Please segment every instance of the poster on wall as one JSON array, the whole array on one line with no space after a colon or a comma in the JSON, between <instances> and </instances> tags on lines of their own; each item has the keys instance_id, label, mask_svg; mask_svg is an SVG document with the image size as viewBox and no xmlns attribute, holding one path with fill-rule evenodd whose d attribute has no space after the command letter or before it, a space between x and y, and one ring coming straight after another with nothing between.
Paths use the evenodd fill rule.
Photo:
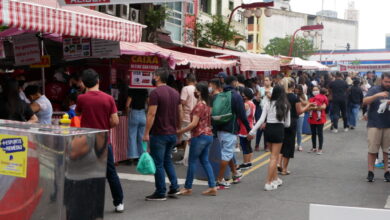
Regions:
<instances>
[{"instance_id":1,"label":"poster on wall","mask_svg":"<svg viewBox=\"0 0 390 220\"><path fill-rule=\"evenodd\" d=\"M41 61L41 57L39 44L38 39L35 34L25 34L21 35L17 35L12 37L14 50L15 64L17 66L29 65L31 64L38 63Z\"/></svg>"},{"instance_id":2,"label":"poster on wall","mask_svg":"<svg viewBox=\"0 0 390 220\"><path fill-rule=\"evenodd\" d=\"M25 178L27 169L28 145L28 136L19 136L0 134L0 174L5 175Z\"/></svg>"},{"instance_id":3,"label":"poster on wall","mask_svg":"<svg viewBox=\"0 0 390 220\"><path fill-rule=\"evenodd\" d=\"M63 51L64 59L73 59L77 58L90 57L91 55L91 39L89 38L74 37L70 37L68 38L63 38Z\"/></svg>"},{"instance_id":4,"label":"poster on wall","mask_svg":"<svg viewBox=\"0 0 390 220\"><path fill-rule=\"evenodd\" d=\"M130 76L129 85L130 88L153 88L154 86L152 85L153 73L156 69L158 69L160 65L160 61L158 57L156 56L131 56L130 61L130 67L129 72Z\"/></svg>"}]
</instances>

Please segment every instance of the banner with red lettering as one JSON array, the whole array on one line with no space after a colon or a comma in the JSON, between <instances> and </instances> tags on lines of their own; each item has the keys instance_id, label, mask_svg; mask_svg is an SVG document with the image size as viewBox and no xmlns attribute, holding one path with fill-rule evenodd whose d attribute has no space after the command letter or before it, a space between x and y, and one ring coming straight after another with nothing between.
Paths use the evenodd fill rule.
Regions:
<instances>
[{"instance_id":1,"label":"banner with red lettering","mask_svg":"<svg viewBox=\"0 0 390 220\"><path fill-rule=\"evenodd\" d=\"M58 0L59 4L62 6L95 6L100 5L119 4L131 4L150 3L161 3L162 1L160 0ZM165 2L190 2L193 0L166 0L168 1L163 1Z\"/></svg>"},{"instance_id":2,"label":"banner with red lettering","mask_svg":"<svg viewBox=\"0 0 390 220\"><path fill-rule=\"evenodd\" d=\"M38 63L41 61L41 56L39 44L38 39L35 34L25 34L21 35L17 35L12 37L14 50L15 61L15 65L18 66L28 65Z\"/></svg>"},{"instance_id":3,"label":"banner with red lettering","mask_svg":"<svg viewBox=\"0 0 390 220\"><path fill-rule=\"evenodd\" d=\"M130 61L130 67L129 72L130 76L129 85L130 88L153 88L154 86L152 85L153 73L156 69L158 69L161 63L158 57L156 56L131 56Z\"/></svg>"}]
</instances>

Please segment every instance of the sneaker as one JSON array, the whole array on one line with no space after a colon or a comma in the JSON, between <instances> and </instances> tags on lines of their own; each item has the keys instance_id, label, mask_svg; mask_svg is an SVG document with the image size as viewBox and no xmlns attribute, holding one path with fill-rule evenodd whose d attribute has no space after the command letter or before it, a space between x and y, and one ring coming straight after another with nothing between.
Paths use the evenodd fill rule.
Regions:
<instances>
[{"instance_id":1,"label":"sneaker","mask_svg":"<svg viewBox=\"0 0 390 220\"><path fill-rule=\"evenodd\" d=\"M352 126L351 125L350 129L353 130L356 128Z\"/></svg>"},{"instance_id":2,"label":"sneaker","mask_svg":"<svg viewBox=\"0 0 390 220\"><path fill-rule=\"evenodd\" d=\"M332 132L334 133L338 133L338 129L333 129Z\"/></svg>"},{"instance_id":3,"label":"sneaker","mask_svg":"<svg viewBox=\"0 0 390 220\"><path fill-rule=\"evenodd\" d=\"M243 176L242 173L237 171L237 174L232 176L233 182L233 184L237 184L241 182L241 177Z\"/></svg>"},{"instance_id":4,"label":"sneaker","mask_svg":"<svg viewBox=\"0 0 390 220\"><path fill-rule=\"evenodd\" d=\"M385 183L386 182L390 182L390 173L388 170L386 173L385 171L384 178Z\"/></svg>"},{"instance_id":5,"label":"sneaker","mask_svg":"<svg viewBox=\"0 0 390 220\"><path fill-rule=\"evenodd\" d=\"M322 150L318 150L316 154L318 155L322 155L323 153L323 151Z\"/></svg>"},{"instance_id":6,"label":"sneaker","mask_svg":"<svg viewBox=\"0 0 390 220\"><path fill-rule=\"evenodd\" d=\"M312 148L312 149L307 152L309 153L313 153L317 152L317 149L316 148Z\"/></svg>"},{"instance_id":7,"label":"sneaker","mask_svg":"<svg viewBox=\"0 0 390 220\"><path fill-rule=\"evenodd\" d=\"M274 183L272 184L279 186L277 187L282 186L283 182L282 179L278 178L272 182Z\"/></svg>"},{"instance_id":8,"label":"sneaker","mask_svg":"<svg viewBox=\"0 0 390 220\"><path fill-rule=\"evenodd\" d=\"M372 171L368 171L368 175L367 178L368 182L374 182L374 173Z\"/></svg>"},{"instance_id":9,"label":"sneaker","mask_svg":"<svg viewBox=\"0 0 390 220\"><path fill-rule=\"evenodd\" d=\"M345 128L344 131L344 132L348 132L349 130L349 128Z\"/></svg>"},{"instance_id":10,"label":"sneaker","mask_svg":"<svg viewBox=\"0 0 390 220\"><path fill-rule=\"evenodd\" d=\"M252 167L252 163L245 163L247 164L244 163L242 164L241 164L237 167L237 171L246 170L251 168Z\"/></svg>"},{"instance_id":11,"label":"sneaker","mask_svg":"<svg viewBox=\"0 0 390 220\"><path fill-rule=\"evenodd\" d=\"M168 197L173 198L177 198L177 194L178 196L180 192L179 189L172 189L167 193L168 195Z\"/></svg>"},{"instance_id":12,"label":"sneaker","mask_svg":"<svg viewBox=\"0 0 390 220\"><path fill-rule=\"evenodd\" d=\"M303 150L303 147L302 146L298 146L298 149L296 149L300 152L304 151Z\"/></svg>"},{"instance_id":13,"label":"sneaker","mask_svg":"<svg viewBox=\"0 0 390 220\"><path fill-rule=\"evenodd\" d=\"M120 204L117 206L115 206L115 212L120 213L124 212L124 204L120 203L122 204Z\"/></svg>"},{"instance_id":14,"label":"sneaker","mask_svg":"<svg viewBox=\"0 0 390 220\"><path fill-rule=\"evenodd\" d=\"M265 184L264 189L266 191L272 191L277 189L279 187L273 183L269 183L271 184Z\"/></svg>"},{"instance_id":15,"label":"sneaker","mask_svg":"<svg viewBox=\"0 0 390 220\"><path fill-rule=\"evenodd\" d=\"M384 166L384 163L382 162L378 163L376 163L375 166L377 168L382 168L383 170Z\"/></svg>"},{"instance_id":16,"label":"sneaker","mask_svg":"<svg viewBox=\"0 0 390 220\"><path fill-rule=\"evenodd\" d=\"M167 200L166 196L164 195L159 195L155 193L151 195L146 197L145 198L146 201L163 201Z\"/></svg>"},{"instance_id":17,"label":"sneaker","mask_svg":"<svg viewBox=\"0 0 390 220\"><path fill-rule=\"evenodd\" d=\"M225 181L220 181L222 182L217 182L216 187L217 185L217 189L220 190L229 189L231 185L231 184Z\"/></svg>"}]
</instances>

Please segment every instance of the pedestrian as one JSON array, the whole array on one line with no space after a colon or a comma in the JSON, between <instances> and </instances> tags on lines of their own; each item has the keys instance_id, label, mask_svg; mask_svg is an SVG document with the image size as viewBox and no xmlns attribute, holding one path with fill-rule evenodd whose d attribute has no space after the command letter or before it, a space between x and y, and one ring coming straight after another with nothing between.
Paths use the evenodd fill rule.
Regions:
<instances>
[{"instance_id":1,"label":"pedestrian","mask_svg":"<svg viewBox=\"0 0 390 220\"><path fill-rule=\"evenodd\" d=\"M180 97L183 110L184 118L183 117L182 128L188 127L187 126L191 123L190 116L192 111L197 103L197 98L193 95L195 94L195 90L196 78L194 74L188 74L186 78L186 80L187 86L183 87ZM181 139L184 143L185 151L184 155L183 160L178 162L178 164L188 165L188 160L189 148L188 143L191 138L191 133L192 132L188 131L184 133L183 132Z\"/></svg>"},{"instance_id":2,"label":"pedestrian","mask_svg":"<svg viewBox=\"0 0 390 220\"><path fill-rule=\"evenodd\" d=\"M243 153L243 163L238 166L237 169L241 171L242 170L246 170L251 168L252 166L253 150L251 145L251 141L247 139L248 132L246 130L245 126L242 121L239 121L239 124L240 128L238 136L239 136L240 143ZM243 88L243 97L245 110L247 119L251 128L253 127L254 121L254 116L256 107L252 100L254 96L252 89L247 88Z\"/></svg>"},{"instance_id":3,"label":"pedestrian","mask_svg":"<svg viewBox=\"0 0 390 220\"><path fill-rule=\"evenodd\" d=\"M25 122L34 123L38 122L38 118L34 113L31 108L26 102L22 100L19 94L20 90L19 89L19 82L13 79L8 79L2 87L3 91L0 96L0 119L11 120Z\"/></svg>"},{"instance_id":4,"label":"pedestrian","mask_svg":"<svg viewBox=\"0 0 390 220\"><path fill-rule=\"evenodd\" d=\"M172 160L172 150L177 142L177 129L181 127L182 115L182 110L179 93L174 89L170 87L166 84L169 76L169 70L163 67L156 70L153 77L153 84L157 87L149 94L149 102L146 125L143 141L150 141L150 153L154 161L156 168L156 173L154 174L156 191L145 198L148 201L162 201L167 199L166 196L165 171L166 172L171 184L168 193L168 197L176 197L176 195L179 191L179 187L175 170Z\"/></svg>"},{"instance_id":5,"label":"pedestrian","mask_svg":"<svg viewBox=\"0 0 390 220\"><path fill-rule=\"evenodd\" d=\"M349 109L348 116L348 124L351 130L355 129L357 123L360 107L362 106L363 98L363 92L360 87L360 80L356 78L353 82L353 86L349 89L348 100L348 111Z\"/></svg>"},{"instance_id":6,"label":"pedestrian","mask_svg":"<svg viewBox=\"0 0 390 220\"><path fill-rule=\"evenodd\" d=\"M376 158L380 148L382 148L384 164L384 170L385 172L384 177L386 182L390 182L390 174L388 170L388 155L390 143L390 111L389 107L390 103L389 99L390 85L390 72L384 72L381 77L381 86L373 86L368 92L366 96L363 100L363 105L368 105L367 139L368 141L368 174L367 179L370 183L374 181L374 167Z\"/></svg>"},{"instance_id":7,"label":"pedestrian","mask_svg":"<svg viewBox=\"0 0 390 220\"><path fill-rule=\"evenodd\" d=\"M301 114L308 110L312 105L307 105L303 107L301 102L298 96L294 93L295 87L295 83L292 78L288 78L287 83L288 81L287 89L288 87L287 94L287 99L289 103L290 107L290 126L284 128L284 135L283 144L281 149L281 153L279 163L279 167L282 169L278 169L281 173L281 175L288 175L291 173L288 169L289 162L291 158L294 158L295 147L295 143L297 130L297 124L300 113Z\"/></svg>"},{"instance_id":8,"label":"pedestrian","mask_svg":"<svg viewBox=\"0 0 390 220\"><path fill-rule=\"evenodd\" d=\"M271 98L273 89L272 84L271 78L269 76L265 76L267 77L264 77L264 85L265 86L261 87L260 92L261 101L260 103L261 109L264 109L264 106L268 103L269 103ZM256 136L256 141L255 150L258 151L260 147L259 147L262 134L263 134L263 129L258 129ZM269 151L269 146L267 146L267 143L265 135L264 137L264 149L265 151ZM260 115L258 119L257 117L256 121L258 121L261 115L260 113Z\"/></svg>"},{"instance_id":9,"label":"pedestrian","mask_svg":"<svg viewBox=\"0 0 390 220\"><path fill-rule=\"evenodd\" d=\"M250 132L248 138L251 139L253 138L259 128L265 126L265 135L266 139L269 144L271 152L271 155L266 182L264 189L267 191L275 190L282 184L282 180L278 177L277 168L277 164L283 141L284 137L284 128L290 126L290 106L283 86L278 85L273 88L272 95L269 103L265 105L260 119L255 125ZM263 123L267 123L264 126Z\"/></svg>"},{"instance_id":10,"label":"pedestrian","mask_svg":"<svg viewBox=\"0 0 390 220\"><path fill-rule=\"evenodd\" d=\"M99 84L100 82L98 73L90 68L83 71L81 79L86 88L86 93L78 96L76 110L76 114L81 116L81 127L86 128L109 130L115 127L119 124L119 118L117 112L117 108L113 97L99 90ZM108 152L106 177L109 183L113 199L113 203L116 212L124 212L123 193L121 184L115 167L111 143L109 139L107 147Z\"/></svg>"},{"instance_id":11,"label":"pedestrian","mask_svg":"<svg viewBox=\"0 0 390 220\"><path fill-rule=\"evenodd\" d=\"M52 118L53 110L52 105L50 101L46 96L42 94L39 87L35 85L29 85L31 86L27 86L24 92L25 92L26 96L30 101L31 102L30 106L33 111L37 116L40 124L52 124Z\"/></svg>"},{"instance_id":12,"label":"pedestrian","mask_svg":"<svg viewBox=\"0 0 390 220\"><path fill-rule=\"evenodd\" d=\"M225 80L226 85L225 86L223 92L219 93L214 99L212 104L213 112L220 112L220 110L226 110L220 108L228 107L231 111L227 120L222 123L216 120L222 116L212 114L213 123L217 132L218 140L220 141L221 151L221 159L219 173L217 179L217 185L218 189L226 189L230 188L230 183L224 180L224 176L226 168L229 165L233 175L232 177L234 185L240 182L242 175L236 168L235 164L233 160L234 155L234 151L237 144L238 124L237 119L241 120L245 126L246 130L250 132L250 127L245 112L243 99L236 89L238 81L236 77L232 76L228 76ZM230 100L227 99L230 97Z\"/></svg>"},{"instance_id":13,"label":"pedestrian","mask_svg":"<svg viewBox=\"0 0 390 220\"><path fill-rule=\"evenodd\" d=\"M363 97L365 97L366 96L368 91L371 87L372 86L368 83L367 79L363 78L362 81L361 90L362 88L363 93ZM364 118L365 113L366 115L367 109L367 105L363 105L362 110L362 114Z\"/></svg>"},{"instance_id":14,"label":"pedestrian","mask_svg":"<svg viewBox=\"0 0 390 220\"><path fill-rule=\"evenodd\" d=\"M297 122L297 136L296 140L297 140L298 151L302 152L303 151L302 142L302 135L303 125L304 121L305 113L301 113L303 114L300 114ZM306 106L308 103L308 99L306 94L304 94L303 87L302 85L297 85L295 92L298 97L300 100L302 106Z\"/></svg>"},{"instance_id":15,"label":"pedestrian","mask_svg":"<svg viewBox=\"0 0 390 220\"><path fill-rule=\"evenodd\" d=\"M146 111L145 113L147 99L148 97L148 93L147 89L142 89L128 88L128 96L126 104L126 112L128 115L128 148L127 154L128 164L132 164L132 163L136 165L139 158L143 152L142 141L143 135L145 130L146 122Z\"/></svg>"},{"instance_id":16,"label":"pedestrian","mask_svg":"<svg viewBox=\"0 0 390 220\"><path fill-rule=\"evenodd\" d=\"M348 85L343 79L343 75L341 72L337 72L336 75L336 80L330 83L329 87L331 96L332 96L332 105L333 103L332 110L333 119L332 123L333 127L333 132L336 133L338 132L338 124L340 113L341 112L344 124L344 131L347 132L348 130L347 109L347 95Z\"/></svg>"},{"instance_id":17,"label":"pedestrian","mask_svg":"<svg viewBox=\"0 0 390 220\"><path fill-rule=\"evenodd\" d=\"M211 125L211 109L209 105L209 94L207 82L201 82L196 84L195 96L197 99L197 103L191 114L191 122L185 127L177 131L178 135L191 130L191 141L189 152L189 157L187 173L185 184L183 189L180 190L179 195L192 195L192 187L196 166L198 158L207 176L209 189L201 193L204 195L217 196L217 191L215 178L209 159L209 150L213 142L213 135Z\"/></svg>"},{"instance_id":18,"label":"pedestrian","mask_svg":"<svg viewBox=\"0 0 390 220\"><path fill-rule=\"evenodd\" d=\"M323 153L322 148L323 150L323 144L324 140L323 135L324 125L326 122L326 115L325 110L328 104L329 104L328 99L326 96L327 92L328 91L324 88L320 89L320 87L317 86L313 87L312 92L313 97L309 99L309 103L314 103L314 105L309 109L313 111L313 115L309 118L309 122L311 130L312 149L308 152L311 153L317 153L317 155L321 155ZM318 145L319 147L317 152L317 135L318 137ZM318 112L320 112L322 117L318 117Z\"/></svg>"}]
</instances>

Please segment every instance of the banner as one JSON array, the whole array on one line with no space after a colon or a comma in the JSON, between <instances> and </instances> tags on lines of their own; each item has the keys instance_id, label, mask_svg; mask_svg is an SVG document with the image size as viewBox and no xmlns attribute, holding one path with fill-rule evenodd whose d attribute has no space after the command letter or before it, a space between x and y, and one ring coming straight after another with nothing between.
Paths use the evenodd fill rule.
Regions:
<instances>
[{"instance_id":1,"label":"banner","mask_svg":"<svg viewBox=\"0 0 390 220\"><path fill-rule=\"evenodd\" d=\"M159 58L156 56L131 56L130 61L130 78L129 87L134 88L153 88L154 86L152 85L153 73L156 69L158 69L161 63L160 62Z\"/></svg>"},{"instance_id":2,"label":"banner","mask_svg":"<svg viewBox=\"0 0 390 220\"><path fill-rule=\"evenodd\" d=\"M104 58L113 57L119 57L120 55L120 46L119 42L115 41L104 40L98 39L93 39L91 40L92 50L92 56L95 57L100 57Z\"/></svg>"},{"instance_id":3,"label":"banner","mask_svg":"<svg viewBox=\"0 0 390 220\"><path fill-rule=\"evenodd\" d=\"M50 55L43 55L45 56L41 56L41 61L38 63L30 65L30 68L47 68L51 66L51 59Z\"/></svg>"},{"instance_id":4,"label":"banner","mask_svg":"<svg viewBox=\"0 0 390 220\"><path fill-rule=\"evenodd\" d=\"M86 57L90 57L91 55L91 40L90 38L72 37L70 38L63 38L63 53L64 59L81 58Z\"/></svg>"},{"instance_id":5,"label":"banner","mask_svg":"<svg viewBox=\"0 0 390 220\"><path fill-rule=\"evenodd\" d=\"M28 65L36 63L38 63L41 61L41 57L39 44L38 39L35 35L36 34L25 34L21 35L12 36L14 49L15 65L17 66Z\"/></svg>"},{"instance_id":6,"label":"banner","mask_svg":"<svg viewBox=\"0 0 390 220\"><path fill-rule=\"evenodd\" d=\"M5 175L20 177L26 178L28 150L28 136L19 136L0 134L0 174Z\"/></svg>"}]
</instances>

